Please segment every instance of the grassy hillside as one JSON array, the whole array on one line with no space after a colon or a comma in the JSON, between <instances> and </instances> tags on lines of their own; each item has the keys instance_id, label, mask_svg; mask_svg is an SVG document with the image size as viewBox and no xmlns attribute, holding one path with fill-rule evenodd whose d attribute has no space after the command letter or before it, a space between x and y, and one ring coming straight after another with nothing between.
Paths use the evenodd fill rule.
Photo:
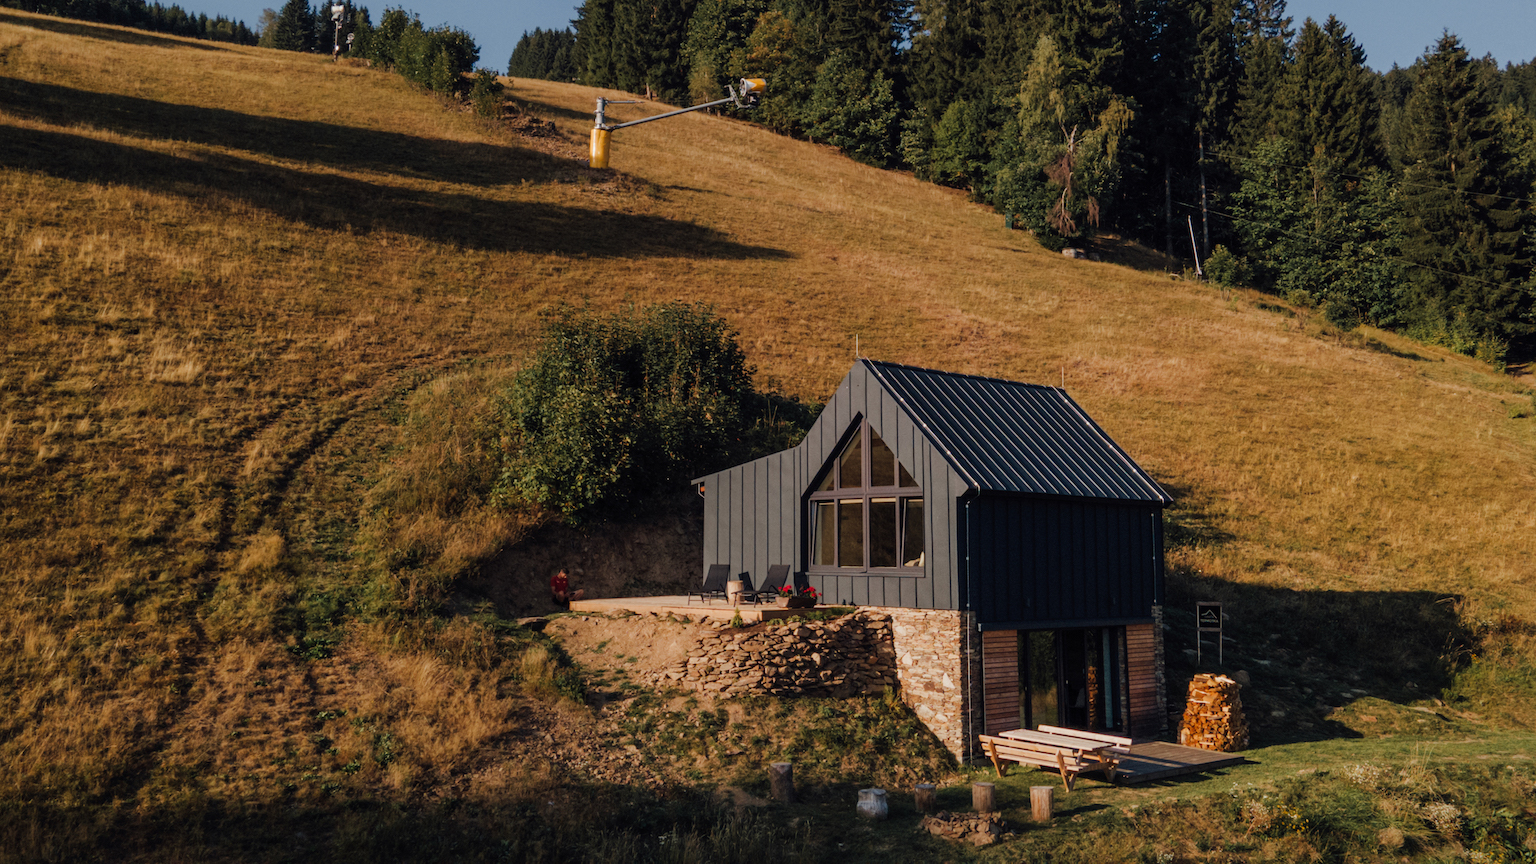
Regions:
<instances>
[{"instance_id":1,"label":"grassy hillside","mask_svg":"<svg viewBox=\"0 0 1536 864\"><path fill-rule=\"evenodd\" d=\"M432 807L472 807L453 831L475 832L559 791L564 808L659 794L541 761L543 729L577 745L604 715L559 699L552 668L522 666L525 646L546 642L453 590L458 578L541 523L541 513L491 508L480 496L495 466L488 405L537 335L539 311L565 300L604 309L668 299L708 300L733 323L764 384L820 402L860 352L879 359L1060 384L1179 499L1169 514L1174 599L1225 598L1239 642L1228 651L1254 677L1260 738L1330 737L1349 725L1331 713L1365 690L1398 702L1460 693L1466 710L1530 728L1536 708L1495 694L1531 688L1536 423L1524 384L1460 357L1373 331L1342 334L1260 295L1230 294L1150 269L1053 256L962 196L725 118L695 115L616 132L611 171L589 171L581 161L595 90L519 79L510 96L540 121L481 122L381 71L295 54L204 43L0 10L0 618L0 848L26 858L62 858L112 842L123 857L165 857L171 837L189 858L284 855L295 832L363 857L417 831ZM693 798L664 784L663 805L691 812ZM467 849L450 830L423 857ZM1106 257L1144 265L1153 258L1106 244ZM580 828L554 820L545 850ZM646 826L608 821L615 844ZM620 120L660 109L616 106Z\"/></svg>"}]
</instances>

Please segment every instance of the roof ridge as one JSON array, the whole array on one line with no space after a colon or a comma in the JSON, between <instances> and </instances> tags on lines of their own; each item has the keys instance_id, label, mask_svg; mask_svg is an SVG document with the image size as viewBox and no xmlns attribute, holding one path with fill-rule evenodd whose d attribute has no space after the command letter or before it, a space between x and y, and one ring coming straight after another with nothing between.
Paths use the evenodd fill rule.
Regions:
<instances>
[{"instance_id":1,"label":"roof ridge","mask_svg":"<svg viewBox=\"0 0 1536 864\"><path fill-rule=\"evenodd\" d=\"M871 365L898 368L936 375L959 378L966 378L1023 387L1065 392L1063 388L1052 385L1035 383L972 373L957 372L873 359L866 357L860 357L859 361Z\"/></svg>"},{"instance_id":2,"label":"roof ridge","mask_svg":"<svg viewBox=\"0 0 1536 864\"><path fill-rule=\"evenodd\" d=\"M867 357L859 360L867 365L869 373L897 403L917 425L953 471L963 479L971 490L980 491L981 485L964 467L961 460L953 453L951 443L935 429L926 414L908 401L900 391L896 388L882 375L880 367L891 367L921 371L933 371L905 365L872 360Z\"/></svg>"}]
</instances>

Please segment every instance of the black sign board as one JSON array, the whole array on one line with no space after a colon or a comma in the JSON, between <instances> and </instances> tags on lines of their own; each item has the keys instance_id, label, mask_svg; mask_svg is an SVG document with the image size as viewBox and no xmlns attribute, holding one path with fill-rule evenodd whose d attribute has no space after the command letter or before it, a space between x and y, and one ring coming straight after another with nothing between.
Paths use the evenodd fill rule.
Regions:
<instances>
[{"instance_id":1,"label":"black sign board","mask_svg":"<svg viewBox=\"0 0 1536 864\"><path fill-rule=\"evenodd\" d=\"M1203 645L1199 635L1208 632L1217 634L1216 638L1218 649L1218 663L1223 661L1224 650L1222 635L1222 606L1221 602L1204 601L1196 603L1197 627L1197 665L1201 658Z\"/></svg>"},{"instance_id":2,"label":"black sign board","mask_svg":"<svg viewBox=\"0 0 1536 864\"><path fill-rule=\"evenodd\" d=\"M1197 602L1197 622L1199 630L1202 632L1221 631L1221 602Z\"/></svg>"}]
</instances>

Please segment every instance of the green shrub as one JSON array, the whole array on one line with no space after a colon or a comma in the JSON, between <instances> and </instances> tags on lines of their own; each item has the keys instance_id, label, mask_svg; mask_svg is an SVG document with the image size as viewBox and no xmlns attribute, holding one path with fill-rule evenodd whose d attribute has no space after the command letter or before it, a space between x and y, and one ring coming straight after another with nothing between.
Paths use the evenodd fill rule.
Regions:
<instances>
[{"instance_id":1,"label":"green shrub","mask_svg":"<svg viewBox=\"0 0 1536 864\"><path fill-rule=\"evenodd\" d=\"M1246 257L1238 257L1224 246L1217 244L1204 263L1205 275L1213 281L1229 287L1245 287L1251 284L1251 275Z\"/></svg>"},{"instance_id":2,"label":"green shrub","mask_svg":"<svg viewBox=\"0 0 1536 864\"><path fill-rule=\"evenodd\" d=\"M558 511L573 522L600 505L621 508L682 485L692 476L795 443L809 424L813 411L793 400L755 392L752 373L729 325L706 305L675 302L603 316L562 306L550 316L542 347L503 398L499 412L505 434L503 467L496 491L503 501L515 496Z\"/></svg>"},{"instance_id":3,"label":"green shrub","mask_svg":"<svg viewBox=\"0 0 1536 864\"><path fill-rule=\"evenodd\" d=\"M495 72L485 69L478 69L475 74L474 80L470 93L470 99L476 114L483 117L494 118L500 116L501 106L501 94L505 88L498 82Z\"/></svg>"}]
</instances>

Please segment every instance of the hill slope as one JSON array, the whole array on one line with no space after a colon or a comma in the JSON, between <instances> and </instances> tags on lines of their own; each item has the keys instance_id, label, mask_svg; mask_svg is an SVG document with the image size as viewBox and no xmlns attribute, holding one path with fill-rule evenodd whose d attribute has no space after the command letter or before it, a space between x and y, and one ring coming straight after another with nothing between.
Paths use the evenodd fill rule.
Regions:
<instances>
[{"instance_id":1,"label":"hill slope","mask_svg":"<svg viewBox=\"0 0 1536 864\"><path fill-rule=\"evenodd\" d=\"M580 163L595 90L516 80L511 97L553 126L488 124L447 108L391 74L307 56L201 43L0 10L0 324L5 354L0 376L0 664L0 797L76 806L121 800L161 813L203 802L326 801L340 789L435 797L463 787L501 746L562 719L512 686L511 649L534 637L507 631L486 612L440 618L420 614L461 574L538 524L538 514L493 509L474 494L494 469L488 404L538 334L538 312L562 301L609 309L667 299L708 300L733 323L765 382L822 401L859 352L882 359L1064 386L1179 502L1170 512L1174 599L1226 598L1246 663L1278 658L1316 678L1357 676L1398 701L1433 696L1450 681L1442 652L1486 619L1536 617L1532 488L1536 433L1524 387L1469 360L1376 332L1338 334L1301 311L1156 273L1053 256L958 193L852 163L826 148L699 113L615 133L612 173ZM1330 698L1276 672L1275 704ZM1309 706L1300 722L1320 726L1325 708ZM660 109L619 105L620 120Z\"/></svg>"}]
</instances>

